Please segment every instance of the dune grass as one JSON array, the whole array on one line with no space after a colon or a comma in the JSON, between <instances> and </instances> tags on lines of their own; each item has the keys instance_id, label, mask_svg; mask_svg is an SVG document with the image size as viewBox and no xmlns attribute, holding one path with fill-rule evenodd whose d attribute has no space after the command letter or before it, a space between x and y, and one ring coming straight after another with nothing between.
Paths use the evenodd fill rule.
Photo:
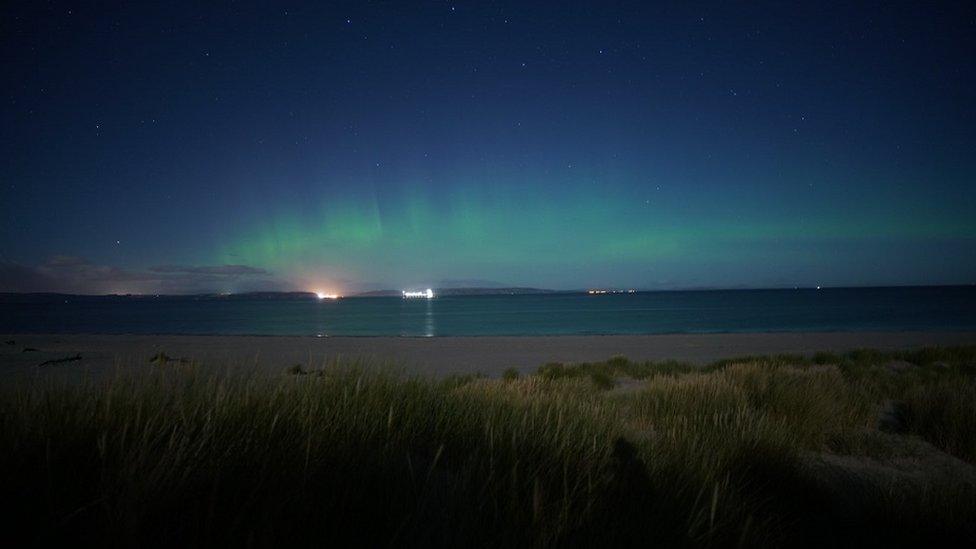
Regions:
<instances>
[{"instance_id":1,"label":"dune grass","mask_svg":"<svg viewBox=\"0 0 976 549\"><path fill-rule=\"evenodd\" d=\"M0 478L15 509L3 516L5 537L20 544L93 543L128 546L301 545L567 546L850 546L883 543L896 546L973 539L976 498L971 472L976 455L976 347L893 353L861 352L807 357L749 357L700 367L674 362L636 363L619 356L600 363L543 365L532 377L509 372L500 380L468 375L438 380L412 378L360 363L331 363L318 370L291 369L277 376L221 376L193 364L158 364L109 380L59 384L43 379L0 389ZM923 459L902 447L904 441L937 455L952 471L928 471L924 463L910 475L887 476L890 463L913 463ZM903 415L899 434L879 432L878 416L893 401Z\"/></svg>"}]
</instances>

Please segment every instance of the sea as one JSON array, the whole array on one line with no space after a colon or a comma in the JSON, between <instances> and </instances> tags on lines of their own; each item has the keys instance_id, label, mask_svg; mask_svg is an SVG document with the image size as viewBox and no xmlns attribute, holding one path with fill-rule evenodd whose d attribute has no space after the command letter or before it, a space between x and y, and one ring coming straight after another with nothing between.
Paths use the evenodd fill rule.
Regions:
<instances>
[{"instance_id":1,"label":"sea","mask_svg":"<svg viewBox=\"0 0 976 549\"><path fill-rule=\"evenodd\" d=\"M932 287L789 289L765 290L657 291L615 294L557 293L518 295L437 296L432 299L405 299L401 297L352 297L337 299L317 299L314 295L281 297L269 296L136 296L0 295L0 333L190 334L441 337L445 336L635 334L834 331L931 331L976 330L976 286Z\"/></svg>"}]
</instances>

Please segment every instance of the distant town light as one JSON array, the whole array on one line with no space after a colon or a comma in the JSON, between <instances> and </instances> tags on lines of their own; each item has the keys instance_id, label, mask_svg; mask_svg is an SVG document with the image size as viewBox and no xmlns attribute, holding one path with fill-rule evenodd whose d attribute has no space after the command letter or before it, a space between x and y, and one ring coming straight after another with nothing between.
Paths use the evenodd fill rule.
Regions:
<instances>
[{"instance_id":1,"label":"distant town light","mask_svg":"<svg viewBox=\"0 0 976 549\"><path fill-rule=\"evenodd\" d=\"M330 299L335 300L333 299L338 299L342 297L337 294L333 294L320 292L316 292L316 295L319 300Z\"/></svg>"},{"instance_id":2,"label":"distant town light","mask_svg":"<svg viewBox=\"0 0 976 549\"><path fill-rule=\"evenodd\" d=\"M406 290L402 291L403 298L421 298L432 299L434 296L434 292L429 287L425 290L417 291L410 291Z\"/></svg>"},{"instance_id":3,"label":"distant town light","mask_svg":"<svg viewBox=\"0 0 976 549\"><path fill-rule=\"evenodd\" d=\"M626 293L630 294L637 293L637 289L607 289L597 288L595 289L588 289L587 294L591 295L614 294L622 294Z\"/></svg>"}]
</instances>

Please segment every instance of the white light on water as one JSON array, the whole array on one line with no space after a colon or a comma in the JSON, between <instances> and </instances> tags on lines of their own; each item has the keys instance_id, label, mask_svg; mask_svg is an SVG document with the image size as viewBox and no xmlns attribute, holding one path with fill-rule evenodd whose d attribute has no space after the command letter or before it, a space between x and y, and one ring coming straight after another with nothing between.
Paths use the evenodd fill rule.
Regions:
<instances>
[{"instance_id":1,"label":"white light on water","mask_svg":"<svg viewBox=\"0 0 976 549\"><path fill-rule=\"evenodd\" d=\"M432 289L428 288L426 290L416 291L408 291L406 290L402 291L402 296L405 298L421 298L432 299L434 296Z\"/></svg>"}]
</instances>

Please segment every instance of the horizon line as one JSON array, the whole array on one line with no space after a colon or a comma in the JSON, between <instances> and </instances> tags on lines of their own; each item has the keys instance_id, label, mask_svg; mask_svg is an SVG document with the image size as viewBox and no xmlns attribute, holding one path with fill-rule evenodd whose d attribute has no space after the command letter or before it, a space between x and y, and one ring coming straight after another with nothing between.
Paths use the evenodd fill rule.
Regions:
<instances>
[{"instance_id":1,"label":"horizon line","mask_svg":"<svg viewBox=\"0 0 976 549\"><path fill-rule=\"evenodd\" d=\"M709 287L662 288L658 289L609 286L594 286L570 289L555 289L531 286L459 286L431 287L436 291L479 290L501 292L508 290L527 290L520 295L556 294L586 294L591 290L597 289L624 295L631 293L707 292L716 291L777 291L810 290L873 289L948 288L960 288L976 286L976 282L949 284L908 284L820 286L810 285L751 287L736 286L732 287L713 286ZM189 297L242 296L260 294L297 294L315 296L317 292L309 290L255 290L253 291L230 292L158 293L76 293L52 291L26 292L0 291L0 296L58 296L81 297ZM339 294L343 298L392 297L368 294L392 293L398 295L403 290L394 289L381 289L360 291L348 294Z\"/></svg>"}]
</instances>

